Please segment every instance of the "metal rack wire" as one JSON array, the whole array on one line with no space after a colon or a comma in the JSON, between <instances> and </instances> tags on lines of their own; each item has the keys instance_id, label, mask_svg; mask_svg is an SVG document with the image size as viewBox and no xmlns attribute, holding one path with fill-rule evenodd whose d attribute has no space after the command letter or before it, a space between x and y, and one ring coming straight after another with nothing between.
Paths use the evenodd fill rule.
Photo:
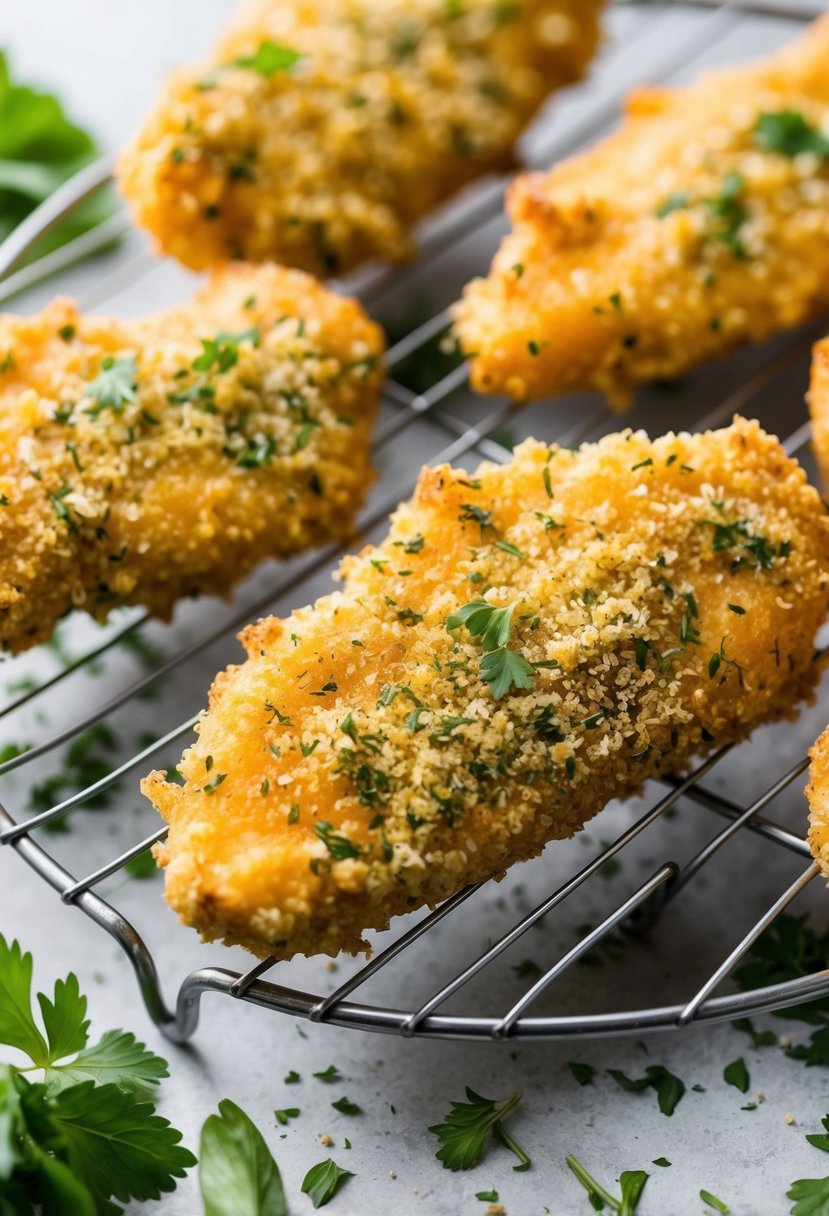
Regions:
<instances>
[{"instance_id":1,"label":"metal rack wire","mask_svg":"<svg viewBox=\"0 0 829 1216\"><path fill-rule=\"evenodd\" d=\"M116 940L131 960L148 1013L171 1040L183 1042L196 1031L202 993L217 992L266 1008L340 1026L413 1036L477 1039L540 1039L639 1032L723 1020L778 1009L829 994L829 970L748 993L714 994L759 936L818 874L804 839L762 813L806 769L801 759L746 807L721 795L704 781L731 749L720 749L682 779L665 779L663 795L623 832L414 1009L378 1007L351 998L381 970L407 958L407 951L476 895L479 886L467 887L411 926L326 997L283 986L265 976L277 965L269 958L244 973L217 966L203 966L182 980L174 1010L167 1007L153 956L129 919L95 890L166 835L163 827L80 878L66 870L35 834L84 804L191 731L196 718L190 718L83 790L23 821L0 805L0 843L12 849L58 893L63 903L78 908ZM730 840L744 830L802 858L806 866L685 1002L620 1012L532 1017L530 1012L542 993L616 929L635 917L639 932L653 924L661 912ZM668 859L547 969L498 1017L441 1013L447 1003L683 799L705 807L726 821L682 868ZM494 436L514 414L514 406L501 404L472 426L460 420L446 405L465 381L465 368L456 367L419 393L392 378L384 393L391 415L375 437L375 453L427 419L449 439L432 461L458 461L469 456L505 461L510 453ZM332 545L307 558L252 605L231 611L222 621L63 730L20 755L0 763L0 776L26 767L114 713L165 676L288 594L305 602L304 586L315 573L328 568L341 549ZM110 165L103 161L83 171L37 210L0 248L0 301L8 299L109 242L127 227L123 214L43 260L19 269L34 242L69 211L110 179ZM370 271L348 285L369 302L391 291L404 292L414 272L437 264L442 252L461 235L499 215L504 185L499 182L473 190L424 241L416 271ZM662 56L661 77L668 78L733 29L744 13L805 20L815 9L764 0L696 0L695 7L712 9L695 36ZM700 428L726 421L737 409L745 410L789 364L806 360L807 342L801 338L698 420ZM145 625L146 616L138 614L69 666L13 699L0 713L3 720L91 665ZM586 144L613 119L619 95L593 105L590 114L544 146L536 157L540 165ZM390 370L419 354L446 329L447 317L441 312L407 332L389 351ZM97 287L96 303L128 286L153 266L149 255L142 254ZM576 424L550 438L570 446L600 428L606 412L597 406ZM363 533L380 523L401 497L400 488L372 506L359 523ZM792 455L809 444L808 426L802 425L785 443ZM644 6L645 0L628 0L624 7Z\"/></svg>"}]
</instances>

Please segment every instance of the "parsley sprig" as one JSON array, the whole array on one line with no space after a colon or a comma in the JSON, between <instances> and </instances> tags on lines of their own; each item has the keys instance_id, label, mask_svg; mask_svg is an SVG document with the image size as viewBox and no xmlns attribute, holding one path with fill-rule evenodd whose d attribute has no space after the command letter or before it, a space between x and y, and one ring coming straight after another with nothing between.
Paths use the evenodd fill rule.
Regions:
<instances>
[{"instance_id":1,"label":"parsley sprig","mask_svg":"<svg viewBox=\"0 0 829 1216\"><path fill-rule=\"evenodd\" d=\"M447 1168L454 1171L471 1168L479 1164L489 1132L518 1157L519 1163L512 1169L523 1172L531 1166L531 1159L503 1127L503 1121L521 1099L521 1094L516 1091L502 1101L483 1097L470 1088L465 1087L467 1102L453 1102L442 1123L429 1126L428 1130L437 1137L440 1145L435 1157Z\"/></svg>"},{"instance_id":2,"label":"parsley sprig","mask_svg":"<svg viewBox=\"0 0 829 1216\"><path fill-rule=\"evenodd\" d=\"M117 359L112 356L107 356L102 361L99 375L86 387L85 396L96 402L87 412L91 417L98 417L107 406L118 414L123 413L126 404L135 401L138 388L138 367L135 359L132 355Z\"/></svg>"},{"instance_id":3,"label":"parsley sprig","mask_svg":"<svg viewBox=\"0 0 829 1216\"><path fill-rule=\"evenodd\" d=\"M531 663L518 653L508 647L512 624L512 617L516 602L499 609L482 599L476 599L462 607L448 617L446 627L449 632L465 626L472 637L480 640L485 653L480 664L480 677L488 684L495 699L499 700L513 689L530 689L535 675L535 669Z\"/></svg>"},{"instance_id":4,"label":"parsley sprig","mask_svg":"<svg viewBox=\"0 0 829 1216\"><path fill-rule=\"evenodd\" d=\"M815 126L808 122L800 111L783 110L775 112L764 112L759 115L754 130L755 138L762 148L793 158L804 153L810 153L821 159L829 159L829 138Z\"/></svg>"},{"instance_id":5,"label":"parsley sprig","mask_svg":"<svg viewBox=\"0 0 829 1216\"><path fill-rule=\"evenodd\" d=\"M621 1216L634 1216L637 1207L649 1175L644 1171L623 1171L619 1177L621 1192L621 1199L616 1199L599 1183L589 1173L573 1155L567 1155L566 1164L587 1192L592 1207L597 1211L601 1211L605 1205Z\"/></svg>"},{"instance_id":6,"label":"parsley sprig","mask_svg":"<svg viewBox=\"0 0 829 1216\"><path fill-rule=\"evenodd\" d=\"M791 1216L829 1216L829 1177L800 1179L793 1182L786 1196L795 1201L791 1211ZM829 1135L819 1133L806 1136L806 1140L815 1147L825 1152L829 1152ZM822 1121L824 1129L829 1133L829 1114Z\"/></svg>"},{"instance_id":7,"label":"parsley sprig","mask_svg":"<svg viewBox=\"0 0 829 1216\"><path fill-rule=\"evenodd\" d=\"M153 1200L172 1190L196 1160L180 1143L181 1136L145 1097L147 1089L168 1075L166 1062L150 1052L127 1031L109 1031L96 1044L88 1045L87 1002L73 973L56 983L52 995L37 993L41 1019L35 1017L32 1000L32 957L0 936L0 1041L26 1054L31 1066L0 1065L0 1127L2 1131L2 1169L0 1173L0 1211L27 1212L37 1205L47 1212L71 1212L75 1216L113 1216L122 1210L111 1201Z\"/></svg>"},{"instance_id":8,"label":"parsley sprig","mask_svg":"<svg viewBox=\"0 0 829 1216\"><path fill-rule=\"evenodd\" d=\"M228 1099L219 1103L218 1113L208 1117L203 1126L200 1143L199 1181L204 1207L204 1216L238 1216L242 1212L255 1216L289 1216L279 1169L261 1133L244 1111Z\"/></svg>"}]
</instances>

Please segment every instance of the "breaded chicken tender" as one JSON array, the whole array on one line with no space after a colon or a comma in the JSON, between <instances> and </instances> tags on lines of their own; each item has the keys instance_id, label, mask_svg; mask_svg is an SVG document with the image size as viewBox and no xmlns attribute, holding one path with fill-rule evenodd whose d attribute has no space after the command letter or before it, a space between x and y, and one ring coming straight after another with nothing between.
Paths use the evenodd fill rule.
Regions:
<instances>
[{"instance_id":1,"label":"breaded chicken tender","mask_svg":"<svg viewBox=\"0 0 829 1216\"><path fill-rule=\"evenodd\" d=\"M101 621L119 605L141 604L165 619L182 596L224 593L265 557L286 556L347 533L372 477L367 446L379 396L381 335L356 302L338 297L304 274L272 267L231 266L215 275L189 305L140 320L80 316L71 300L57 300L35 318L0 317L0 649L17 652L49 638L58 619L71 608L83 609Z\"/></svg>"},{"instance_id":2,"label":"breaded chicken tender","mask_svg":"<svg viewBox=\"0 0 829 1216\"><path fill-rule=\"evenodd\" d=\"M829 337L814 345L810 386L808 399L812 422L812 445L818 460L824 485L829 485Z\"/></svg>"},{"instance_id":3,"label":"breaded chicken tender","mask_svg":"<svg viewBox=\"0 0 829 1216\"><path fill-rule=\"evenodd\" d=\"M518 399L592 388L604 393L613 406L625 407L637 383L678 376L701 361L723 356L742 343L759 340L798 324L829 305L829 15L813 24L794 45L758 63L708 74L689 87L638 90L630 100L622 129L594 148L542 174L522 175L511 187L507 203L513 226L495 257L489 277L472 281L455 313L457 332L472 361L472 382L479 391L504 393Z\"/></svg>"},{"instance_id":4,"label":"breaded chicken tender","mask_svg":"<svg viewBox=\"0 0 829 1216\"><path fill-rule=\"evenodd\" d=\"M649 440L643 432L614 435L574 452L527 440L504 468L484 464L473 477L447 466L424 470L413 500L397 509L386 540L343 562L344 588L283 620L264 619L241 634L249 659L217 677L195 742L181 760L182 787L155 771L141 787L170 824L169 838L158 849L170 905L204 935L278 957L366 949L363 933L410 909L437 903L466 884L501 876L509 865L539 853L549 840L571 836L612 798L633 795L654 775L682 770L694 755L748 735L758 723L790 716L815 683L813 640L829 601L829 524L823 504L797 464L756 423L739 420L727 430Z\"/></svg>"},{"instance_id":5,"label":"breaded chicken tender","mask_svg":"<svg viewBox=\"0 0 829 1216\"><path fill-rule=\"evenodd\" d=\"M581 77L598 44L601 0L322 0L255 0L247 3L206 62L173 75L154 111L120 160L118 179L139 223L151 232L160 250L199 270L230 258L272 259L328 277L376 256L397 263L413 253L411 226L434 206L483 173L511 167L514 142L546 97L558 88Z\"/></svg>"},{"instance_id":6,"label":"breaded chicken tender","mask_svg":"<svg viewBox=\"0 0 829 1216\"><path fill-rule=\"evenodd\" d=\"M814 857L825 876L829 879L829 727L820 736L810 751L809 783L805 791L809 806L809 825L808 842Z\"/></svg>"}]
</instances>

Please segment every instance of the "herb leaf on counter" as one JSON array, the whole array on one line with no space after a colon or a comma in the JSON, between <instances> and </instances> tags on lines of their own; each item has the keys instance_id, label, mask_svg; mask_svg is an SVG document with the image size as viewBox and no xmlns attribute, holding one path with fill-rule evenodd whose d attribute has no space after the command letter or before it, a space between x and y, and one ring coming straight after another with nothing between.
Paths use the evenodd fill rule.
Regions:
<instances>
[{"instance_id":1,"label":"herb leaf on counter","mask_svg":"<svg viewBox=\"0 0 829 1216\"><path fill-rule=\"evenodd\" d=\"M748 1071L744 1059L740 1057L724 1067L723 1078L727 1084L735 1087L742 1093L747 1093L750 1082Z\"/></svg>"},{"instance_id":2,"label":"herb leaf on counter","mask_svg":"<svg viewBox=\"0 0 829 1216\"><path fill-rule=\"evenodd\" d=\"M724 1202L705 1189L701 1189L699 1193L701 1200L709 1207L723 1216L729 1216L730 1209Z\"/></svg>"},{"instance_id":3,"label":"herb leaf on counter","mask_svg":"<svg viewBox=\"0 0 829 1216\"><path fill-rule=\"evenodd\" d=\"M352 1172L341 1168L332 1159L328 1158L312 1167L307 1173L301 1187L302 1193L308 1194L315 1209L325 1206L350 1177L355 1176Z\"/></svg>"},{"instance_id":4,"label":"herb leaf on counter","mask_svg":"<svg viewBox=\"0 0 829 1216\"><path fill-rule=\"evenodd\" d=\"M166 1062L149 1051L127 1031L108 1031L96 1045L88 1046L87 1002L73 974L56 982L52 996L36 993L43 1026L38 1023L32 1001L32 957L0 936L0 1042L23 1052L33 1062L31 1067L0 1066L0 1212L71 1213L75 1216L115 1216L121 1209L110 1201L150 1200L172 1190L196 1160L181 1144L181 1135L139 1091L168 1076ZM43 1069L43 1081L32 1080L30 1073Z\"/></svg>"},{"instance_id":5,"label":"herb leaf on counter","mask_svg":"<svg viewBox=\"0 0 829 1216\"><path fill-rule=\"evenodd\" d=\"M651 1065L646 1068L644 1077L632 1079L620 1070L610 1069L606 1071L619 1086L629 1092L641 1092L648 1088L653 1088L656 1093L660 1111L667 1116L672 1116L676 1107L684 1095L686 1088L682 1080L672 1074L662 1065Z\"/></svg>"},{"instance_id":6,"label":"herb leaf on counter","mask_svg":"<svg viewBox=\"0 0 829 1216\"><path fill-rule=\"evenodd\" d=\"M595 1211L602 1211L605 1205L621 1216L634 1216L637 1207L649 1175L641 1170L622 1172L619 1177L622 1198L616 1199L602 1186L589 1173L573 1155L567 1155L566 1164L587 1192L589 1201Z\"/></svg>"},{"instance_id":7,"label":"herb leaf on counter","mask_svg":"<svg viewBox=\"0 0 829 1216\"><path fill-rule=\"evenodd\" d=\"M502 1121L520 1100L522 1096L517 1091L502 1101L482 1097L470 1088L466 1087L467 1102L452 1102L450 1110L442 1123L429 1126L428 1130L437 1137L440 1145L435 1157L447 1168L453 1171L472 1168L480 1162L488 1134L492 1131L519 1159L519 1165L513 1169L524 1170L530 1166L530 1159L501 1126Z\"/></svg>"},{"instance_id":8,"label":"herb leaf on counter","mask_svg":"<svg viewBox=\"0 0 829 1216\"><path fill-rule=\"evenodd\" d=\"M218 1113L208 1117L202 1128L200 1143L199 1182L206 1216L289 1216L279 1169L261 1133L243 1110L229 1099L219 1102Z\"/></svg>"}]
</instances>

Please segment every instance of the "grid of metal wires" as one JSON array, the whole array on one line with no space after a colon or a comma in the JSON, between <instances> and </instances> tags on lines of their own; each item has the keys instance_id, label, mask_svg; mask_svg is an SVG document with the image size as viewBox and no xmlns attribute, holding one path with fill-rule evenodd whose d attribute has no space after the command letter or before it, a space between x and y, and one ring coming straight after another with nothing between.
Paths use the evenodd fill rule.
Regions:
<instances>
[{"instance_id":1,"label":"grid of metal wires","mask_svg":"<svg viewBox=\"0 0 829 1216\"><path fill-rule=\"evenodd\" d=\"M415 1009L382 1008L352 999L361 987L475 894L479 887L466 887L411 927L325 998L283 986L265 978L276 964L268 958L244 974L208 965L183 979L174 1010L165 1003L154 959L135 927L95 889L164 837L164 827L81 878L69 873L38 840L38 830L84 804L134 770L143 771L154 754L191 732L195 719L190 718L90 786L22 822L0 805L0 843L15 850L60 896L111 934L130 958L150 1017L175 1041L187 1040L197 1027L201 995L209 990L279 1011L351 1028L433 1037L512 1039L614 1034L728 1019L777 1009L829 994L829 971L749 992L713 995L755 941L817 874L804 839L763 815L765 808L807 768L804 757L745 808L717 794L703 782L729 749L720 749L681 780L665 780L666 792L641 817ZM628 1011L569 1016L530 1016L534 1003L564 972L635 914L650 922L728 841L745 828L802 857L806 866L685 1003ZM667 861L539 976L500 1017L441 1014L443 1005L666 813L683 796L714 811L726 823L682 868ZM29 249L47 229L110 179L110 165L101 162L82 172L43 204L0 248L0 302L109 243L129 226L123 213L46 258L19 269ZM467 425L442 407L466 379L465 368L457 367L424 391L417 392L390 378L385 398L396 410L375 437L375 453L426 418L445 432L450 442L432 457L435 462L458 461L469 455L504 461L510 452L493 438L515 410L503 403L476 425ZM257 603L238 611L53 737L0 765L0 775L28 765L100 722L168 673L271 606L278 593L303 596L304 581L330 565L340 549L330 546L308 558ZM660 72L665 80L725 35L746 13L806 20L815 9L764 0L697 0L695 7L715 10L702 22L695 42L666 48ZM456 239L500 214L504 183L487 183L472 193L424 243L418 265L438 269L441 253ZM613 119L621 97L605 100L546 147L539 163L576 151ZM0 712L4 718L90 664L142 626L147 617L139 615L64 670L16 698ZM780 359L765 366L697 424L701 427L726 422L737 409L744 409L780 372ZM448 317L442 312L407 333L389 350L388 366L392 372L444 332ZM405 292L412 270L373 272L356 285L366 303L392 290ZM127 286L151 265L147 254L133 260L96 291L96 303ZM606 413L598 406L575 427L553 437L568 447L596 430ZM401 497L399 492L376 505L360 521L362 532L380 523ZM785 441L792 455L810 442L806 424ZM804 357L805 339L795 353Z\"/></svg>"}]
</instances>

